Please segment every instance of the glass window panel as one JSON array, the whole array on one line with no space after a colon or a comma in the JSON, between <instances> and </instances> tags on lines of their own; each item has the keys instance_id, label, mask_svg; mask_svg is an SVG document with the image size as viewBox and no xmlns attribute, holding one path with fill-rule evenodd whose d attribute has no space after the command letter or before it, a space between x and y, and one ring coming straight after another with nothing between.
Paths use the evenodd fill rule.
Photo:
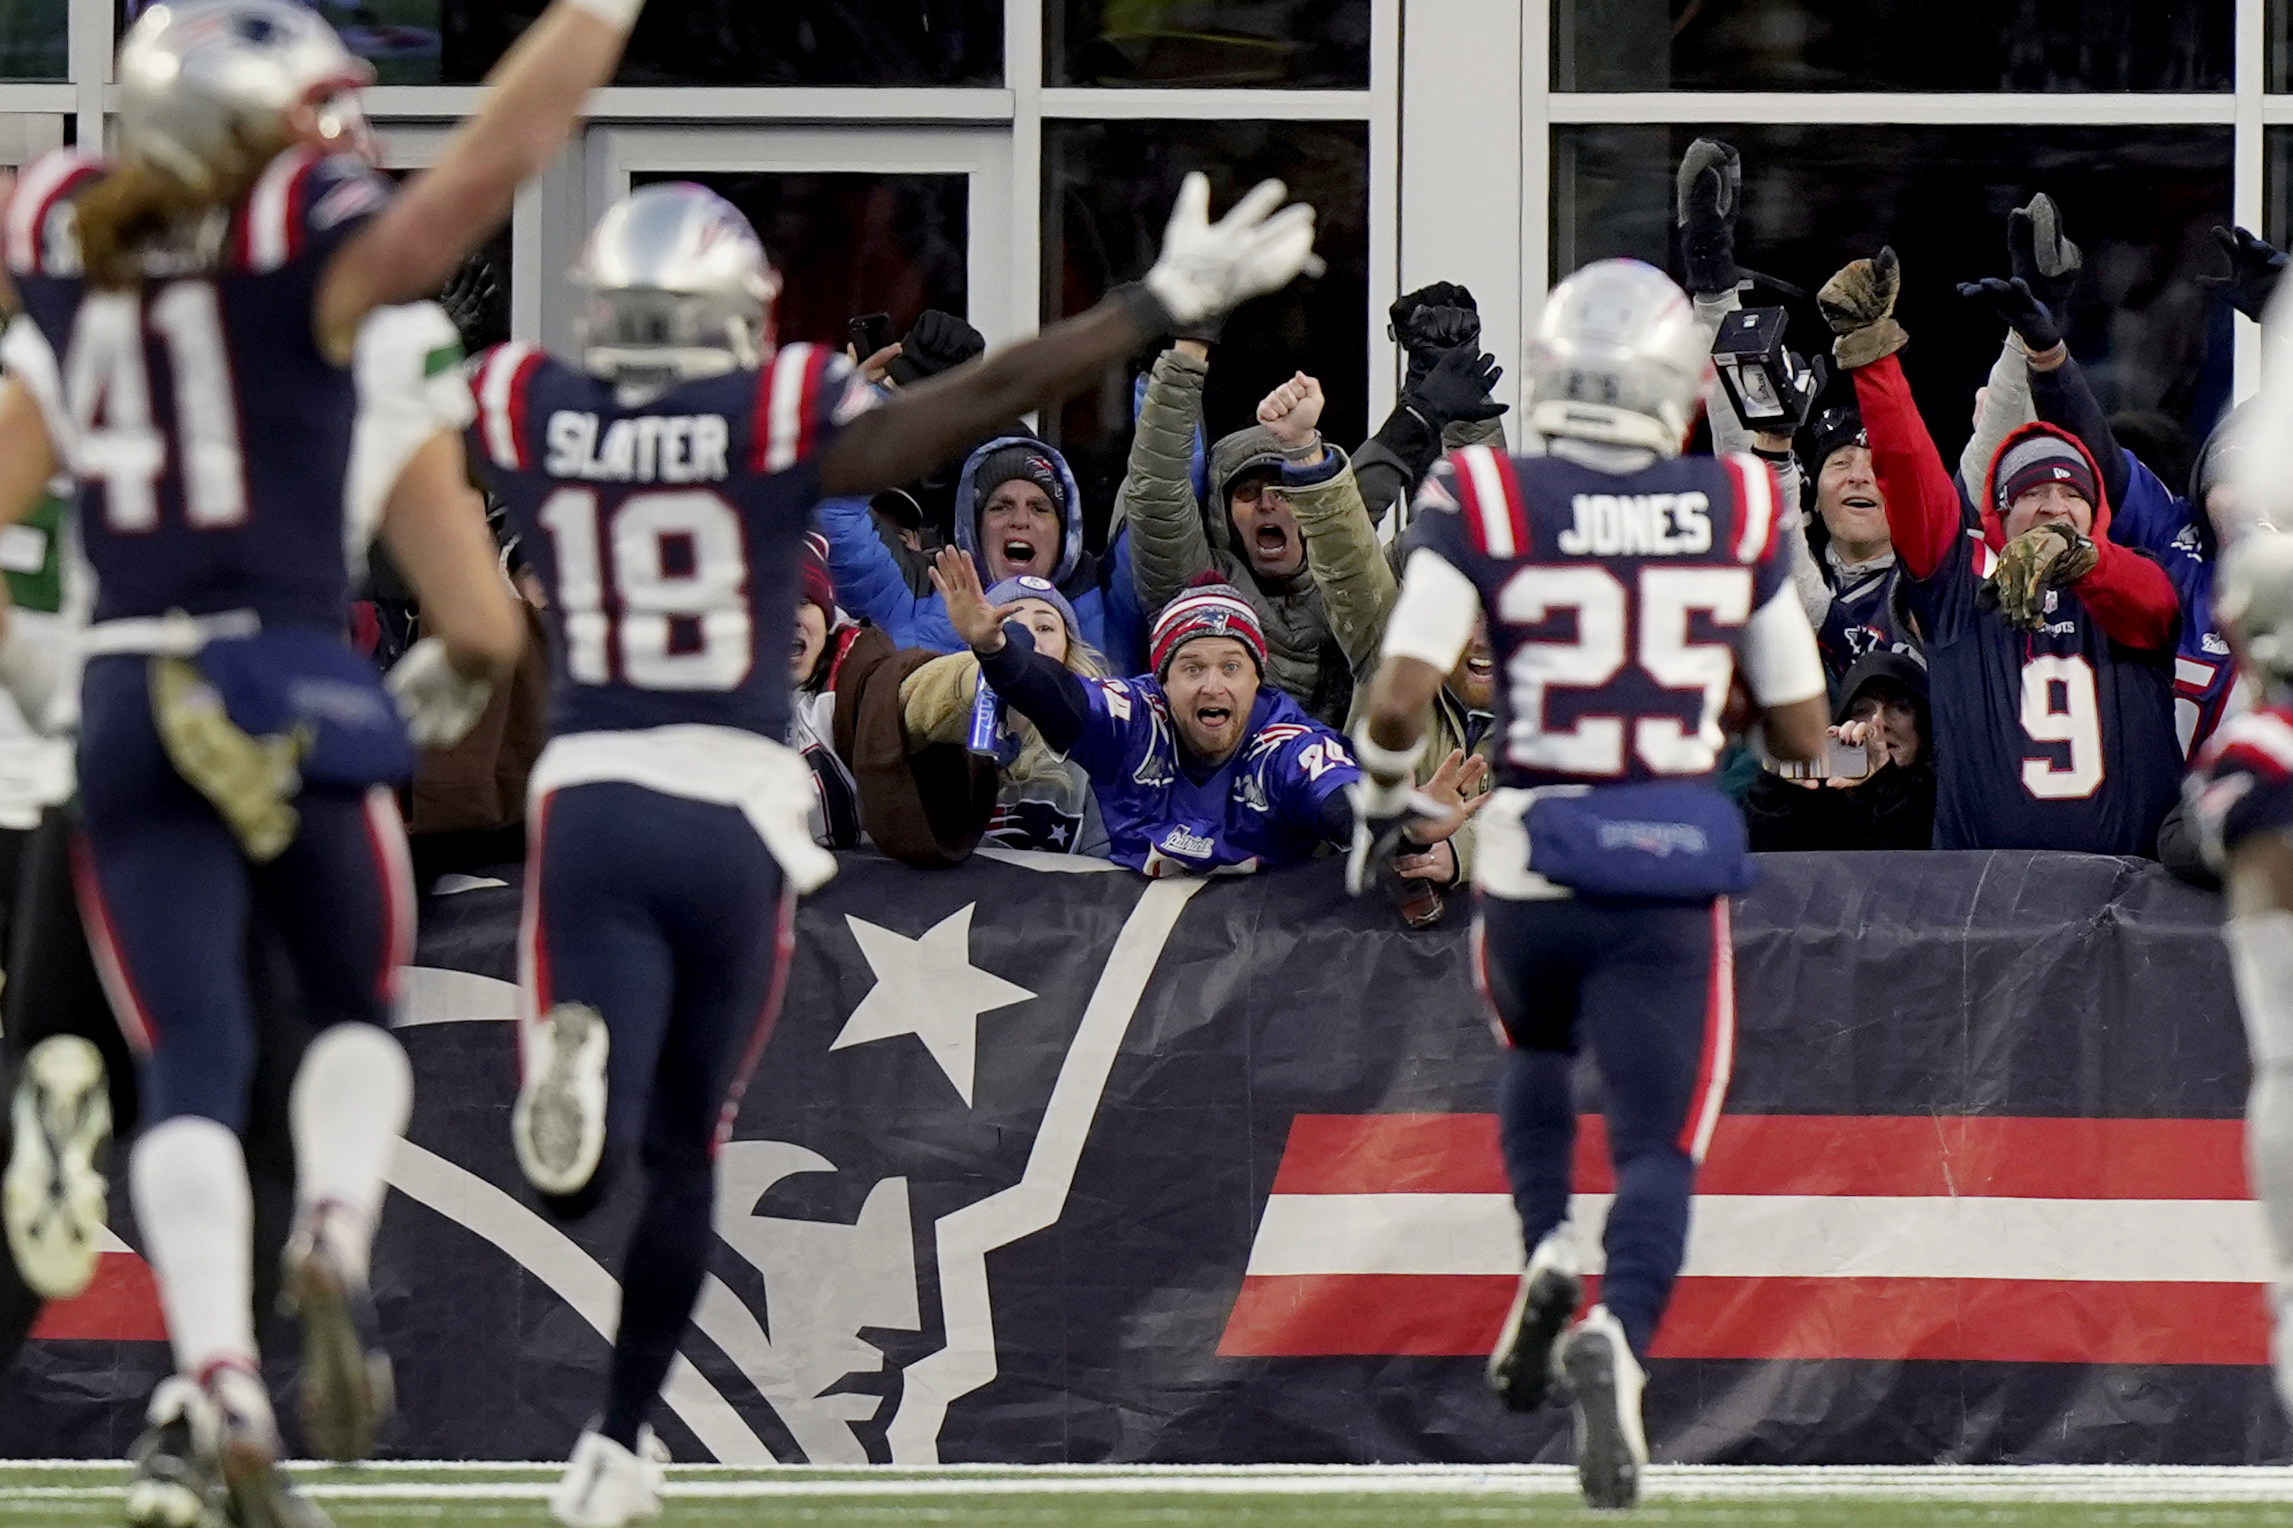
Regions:
<instances>
[{"instance_id":1,"label":"glass window panel","mask_svg":"<svg viewBox=\"0 0 2293 1528\"><path fill-rule=\"evenodd\" d=\"M2231 91L2234 0L1873 0L1858 5L1811 0L1554 0L1553 87L1560 90L2146 91Z\"/></svg>"},{"instance_id":2,"label":"glass window panel","mask_svg":"<svg viewBox=\"0 0 2293 1528\"><path fill-rule=\"evenodd\" d=\"M968 185L964 175L913 175L751 173L684 175L656 173L633 176L637 185L666 180L693 180L725 196L749 218L782 274L784 285L777 309L779 337L784 341L806 341L844 348L852 317L888 311L898 335L927 307L967 315Z\"/></svg>"},{"instance_id":3,"label":"glass window panel","mask_svg":"<svg viewBox=\"0 0 2293 1528\"><path fill-rule=\"evenodd\" d=\"M1042 0L1046 7L1047 79L1060 86L1156 86L1368 89L1371 27L1371 0Z\"/></svg>"},{"instance_id":4,"label":"glass window panel","mask_svg":"<svg viewBox=\"0 0 2293 1528\"><path fill-rule=\"evenodd\" d=\"M0 81L61 81L69 78L69 0L0 0Z\"/></svg>"},{"instance_id":5,"label":"glass window panel","mask_svg":"<svg viewBox=\"0 0 2293 1528\"><path fill-rule=\"evenodd\" d=\"M1744 200L1736 247L1741 264L1804 288L1809 297L1787 302L1793 348L1825 346L1828 337L1811 295L1841 264L1891 243L1903 260L1904 290L1896 312L1912 338L1902 357L1933 435L1953 465L1969 431L1973 401L2004 339L2000 325L1954 292L1958 282L2007 273L2005 214L2043 189L2061 205L2067 232L2085 251L2084 275L2072 299L2070 343L2108 409L2164 415L2200 437L2229 399L2232 344L2226 305L2198 285L2197 276L2223 268L2209 228L2229 220L2231 148L2228 128L1598 127L1556 129L1552 271L1557 275L1604 256L1632 256L1670 267L1673 173L1677 157L1700 132L1724 136L1744 155Z\"/></svg>"},{"instance_id":6,"label":"glass window panel","mask_svg":"<svg viewBox=\"0 0 2293 1528\"><path fill-rule=\"evenodd\" d=\"M1001 83L1003 0L653 0L640 20L616 82L629 85L962 86ZM546 6L546 0L302 0L330 18L355 51L373 61L384 84L476 84ZM52 5L60 16L67 0L0 0L0 18L8 5ZM152 0L120 0L123 21Z\"/></svg>"},{"instance_id":7,"label":"glass window panel","mask_svg":"<svg viewBox=\"0 0 2293 1528\"><path fill-rule=\"evenodd\" d=\"M1263 177L1278 176L1319 212L1318 251L1330 266L1326 275L1247 305L1232 316L1213 355L1206 391L1206 423L1213 438L1251 424L1259 400L1298 369L1322 379L1330 402L1321 427L1328 438L1349 450L1365 437L1368 350L1367 125L1238 121L1212 122L1047 122L1044 131L1044 317L1048 322L1086 310L1118 282L1138 279L1153 263L1181 177L1199 168L1212 178L1214 215ZM1066 451L1083 484L1093 543L1099 545L1128 454L1133 380L1153 360L1150 353L1074 400L1043 428Z\"/></svg>"}]
</instances>

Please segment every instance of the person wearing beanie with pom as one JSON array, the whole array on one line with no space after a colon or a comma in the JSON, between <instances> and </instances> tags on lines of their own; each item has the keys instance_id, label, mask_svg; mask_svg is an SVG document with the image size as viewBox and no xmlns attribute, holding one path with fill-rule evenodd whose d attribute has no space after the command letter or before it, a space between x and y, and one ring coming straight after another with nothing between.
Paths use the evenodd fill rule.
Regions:
<instances>
[{"instance_id":1,"label":"person wearing beanie with pom","mask_svg":"<svg viewBox=\"0 0 2293 1528\"><path fill-rule=\"evenodd\" d=\"M980 658L969 650L940 656L908 675L899 688L904 727L914 745L992 746L997 768L999 795L981 843L998 848L1105 857L1111 844L1087 774L1079 764L1056 753L1026 716L1008 707L988 739L975 735L974 726L982 679ZM1087 681L1106 676L1103 658L1083 639L1074 606L1047 580L1030 575L1005 579L986 592L986 602L1026 627L1037 654Z\"/></svg>"},{"instance_id":2,"label":"person wearing beanie with pom","mask_svg":"<svg viewBox=\"0 0 2293 1528\"><path fill-rule=\"evenodd\" d=\"M1150 637L1152 673L1126 679L1085 679L1039 652L1018 607L991 603L970 560L951 550L941 553L933 577L955 626L979 658L984 679L1056 749L1082 766L1092 781L1110 840L1110 859L1149 876L1245 872L1290 863L1352 839L1352 815L1345 788L1360 777L1344 738L1308 716L1292 698L1264 684L1267 641L1251 604L1233 586L1209 580L1186 588L1157 618ZM1462 756L1451 776L1426 788L1455 802ZM1461 808L1445 832L1427 832L1427 843L1447 837L1464 818Z\"/></svg>"}]
</instances>

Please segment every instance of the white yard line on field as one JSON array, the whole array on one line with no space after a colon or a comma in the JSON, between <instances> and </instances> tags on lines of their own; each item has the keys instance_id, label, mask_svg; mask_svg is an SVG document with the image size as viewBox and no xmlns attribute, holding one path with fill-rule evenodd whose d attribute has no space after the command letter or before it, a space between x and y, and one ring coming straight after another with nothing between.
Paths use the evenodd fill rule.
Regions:
<instances>
[{"instance_id":1,"label":"white yard line on field","mask_svg":"<svg viewBox=\"0 0 2293 1528\"><path fill-rule=\"evenodd\" d=\"M882 1468L858 1476L793 1468L742 1479L720 1470L679 1470L667 1494L686 1500L861 1499L1143 1495L1164 1496L1573 1496L1575 1475L1567 1466L1041 1467L970 1466L925 1471ZM2293 1470L2263 1467L1925 1467L1919 1468L1658 1466L1646 1478L1647 1496L1653 1500L1819 1498L2096 1503L2293 1502ZM486 1480L467 1477L550 1469L547 1465L381 1466L371 1480L311 1482L307 1494L327 1501L525 1501L546 1499L553 1485L549 1480ZM0 1465L0 1502L116 1500L117 1486L7 1486L8 1473L92 1468L83 1464ZM416 1473L464 1476L452 1483L396 1478Z\"/></svg>"}]
</instances>

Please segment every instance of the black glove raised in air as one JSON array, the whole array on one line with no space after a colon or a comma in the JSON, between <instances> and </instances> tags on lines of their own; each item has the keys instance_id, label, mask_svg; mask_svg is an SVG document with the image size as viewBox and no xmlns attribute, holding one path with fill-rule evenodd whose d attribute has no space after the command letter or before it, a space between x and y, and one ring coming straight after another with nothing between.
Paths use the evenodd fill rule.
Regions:
<instances>
[{"instance_id":1,"label":"black glove raised in air","mask_svg":"<svg viewBox=\"0 0 2293 1528\"><path fill-rule=\"evenodd\" d=\"M2233 229L2217 226L2211 232L2231 262L2227 276L2199 276L2201 287L2225 289L2234 309L2259 323L2288 260L2287 254L2241 227Z\"/></svg>"},{"instance_id":2,"label":"black glove raised in air","mask_svg":"<svg viewBox=\"0 0 2293 1528\"><path fill-rule=\"evenodd\" d=\"M2022 278L2010 280L1993 277L1957 286L1961 296L1985 305L2012 328L2030 352L2036 354L2052 350L2063 342L2063 334L2055 316Z\"/></svg>"},{"instance_id":3,"label":"black glove raised in air","mask_svg":"<svg viewBox=\"0 0 2293 1528\"><path fill-rule=\"evenodd\" d=\"M1504 373L1493 356L1480 351L1475 344L1465 344L1446 353L1404 394L1403 401L1421 416L1437 435L1451 423L1487 421L1506 413L1506 406L1495 402L1489 395Z\"/></svg>"},{"instance_id":4,"label":"black glove raised in air","mask_svg":"<svg viewBox=\"0 0 2293 1528\"><path fill-rule=\"evenodd\" d=\"M957 367L982 354L986 347L983 335L962 318L940 310L924 310L901 342L901 354L888 363L887 372L898 385L906 386Z\"/></svg>"},{"instance_id":5,"label":"black glove raised in air","mask_svg":"<svg viewBox=\"0 0 2293 1528\"><path fill-rule=\"evenodd\" d=\"M1690 145L1679 166L1676 182L1676 214L1687 290L1695 294L1718 294L1736 290L1743 279L1734 256L1735 221L1741 198L1741 169L1739 153L1730 145L1710 138L1699 138Z\"/></svg>"}]
</instances>

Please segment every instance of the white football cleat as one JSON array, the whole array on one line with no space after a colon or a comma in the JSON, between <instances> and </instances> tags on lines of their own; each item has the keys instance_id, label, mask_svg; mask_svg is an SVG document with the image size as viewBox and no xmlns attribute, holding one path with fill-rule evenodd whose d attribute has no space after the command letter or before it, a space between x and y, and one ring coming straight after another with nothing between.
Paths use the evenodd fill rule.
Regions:
<instances>
[{"instance_id":1,"label":"white football cleat","mask_svg":"<svg viewBox=\"0 0 2293 1528\"><path fill-rule=\"evenodd\" d=\"M1603 1305L1594 1307L1562 1343L1560 1364L1573 1390L1572 1401L1580 1483L1587 1504L1596 1509L1624 1509L1636 1505L1640 1477L1649 1459L1640 1404L1646 1378L1616 1318Z\"/></svg>"},{"instance_id":2,"label":"white football cleat","mask_svg":"<svg viewBox=\"0 0 2293 1528\"><path fill-rule=\"evenodd\" d=\"M1584 1291L1574 1239L1565 1225L1542 1237L1518 1283L1516 1295L1484 1372L1488 1385L1511 1411L1535 1410L1547 1398L1554 1376L1555 1344L1573 1317Z\"/></svg>"},{"instance_id":3,"label":"white football cleat","mask_svg":"<svg viewBox=\"0 0 2293 1528\"><path fill-rule=\"evenodd\" d=\"M601 1015L588 1004L564 1003L553 1008L534 1033L525 1077L513 1110L512 1131L517 1159L527 1180L540 1192L557 1198L577 1193L588 1185L602 1156L606 1129L608 1029Z\"/></svg>"},{"instance_id":4,"label":"white football cleat","mask_svg":"<svg viewBox=\"0 0 2293 1528\"><path fill-rule=\"evenodd\" d=\"M82 1036L58 1035L39 1042L25 1057L12 1104L13 1150L0 1183L0 1202L9 1249L29 1289L46 1301L70 1299L86 1290L96 1271L108 1214L108 1187L101 1163L110 1141L112 1121L105 1069L100 1051Z\"/></svg>"},{"instance_id":5,"label":"white football cleat","mask_svg":"<svg viewBox=\"0 0 2293 1528\"><path fill-rule=\"evenodd\" d=\"M660 1512L660 1466L593 1430L581 1434L566 1472L550 1499L550 1517L564 1528L617 1528L656 1517Z\"/></svg>"},{"instance_id":6,"label":"white football cleat","mask_svg":"<svg viewBox=\"0 0 2293 1528\"><path fill-rule=\"evenodd\" d=\"M156 1389L147 1409L147 1427L133 1448L124 1506L128 1528L205 1528L222 1515L224 1492L219 1454L221 1420L217 1408L192 1380L171 1376Z\"/></svg>"}]
</instances>

